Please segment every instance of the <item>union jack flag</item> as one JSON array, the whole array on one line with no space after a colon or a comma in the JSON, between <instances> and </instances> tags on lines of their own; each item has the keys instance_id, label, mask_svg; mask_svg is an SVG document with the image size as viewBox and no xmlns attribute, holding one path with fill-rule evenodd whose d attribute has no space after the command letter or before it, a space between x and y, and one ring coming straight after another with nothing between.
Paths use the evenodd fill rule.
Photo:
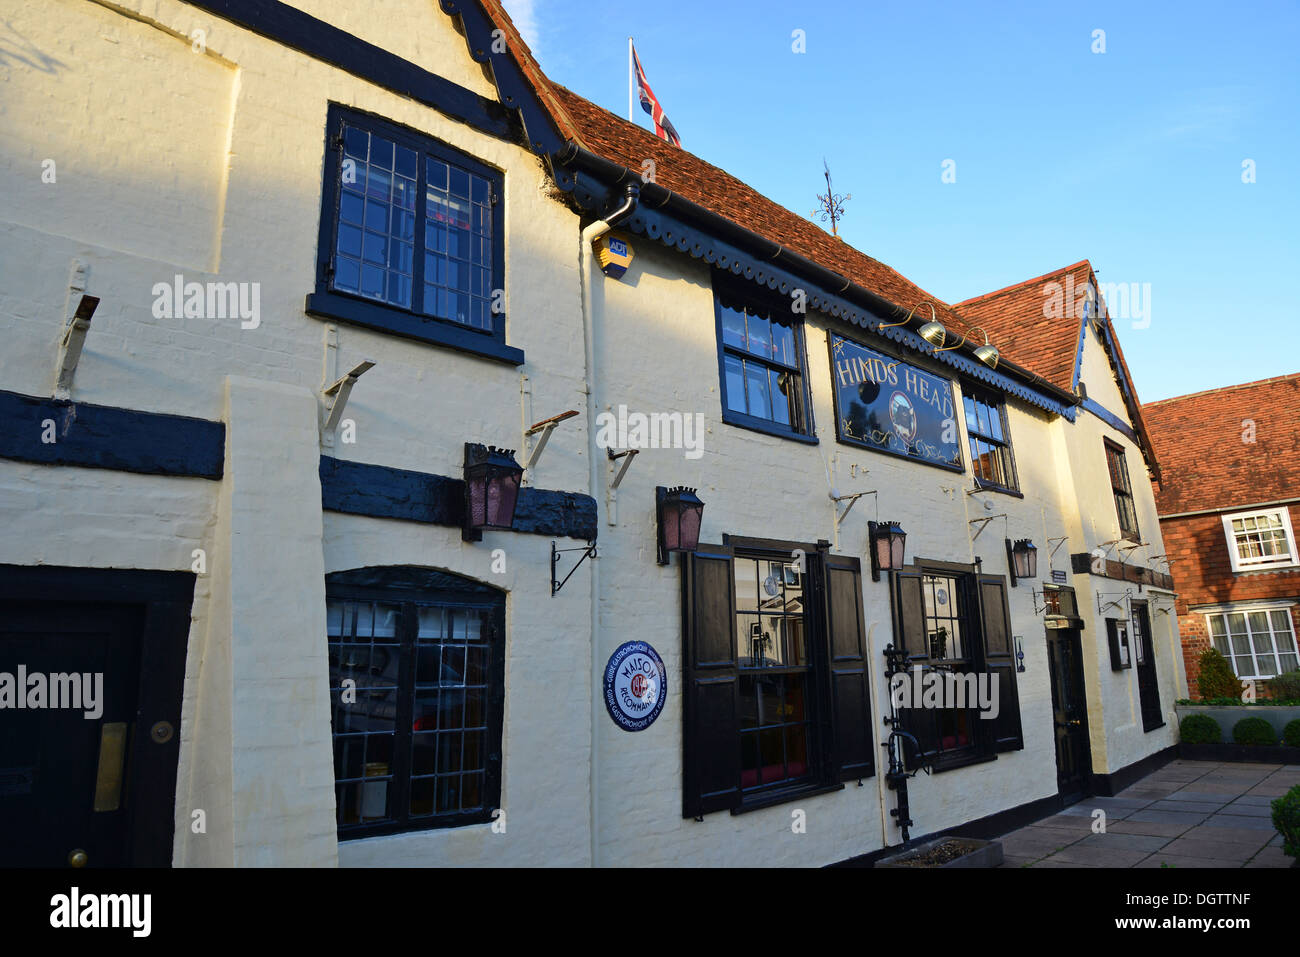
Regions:
<instances>
[{"instance_id":1,"label":"union jack flag","mask_svg":"<svg viewBox=\"0 0 1300 957\"><path fill-rule=\"evenodd\" d=\"M633 45L632 52L637 86L641 105L645 112L651 116L656 135L681 148L680 136L666 116L660 103L648 85L643 69Z\"/></svg>"}]
</instances>

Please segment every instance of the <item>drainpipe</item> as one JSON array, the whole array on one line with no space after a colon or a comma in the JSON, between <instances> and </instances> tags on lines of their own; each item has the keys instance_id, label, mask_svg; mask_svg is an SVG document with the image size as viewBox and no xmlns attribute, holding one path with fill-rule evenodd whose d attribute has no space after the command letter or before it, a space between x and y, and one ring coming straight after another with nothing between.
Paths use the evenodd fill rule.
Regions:
<instances>
[{"instance_id":1,"label":"drainpipe","mask_svg":"<svg viewBox=\"0 0 1300 957\"><path fill-rule=\"evenodd\" d=\"M601 468L605 466L605 459L595 442L598 399L596 392L596 328L593 314L591 265L593 258L591 244L630 217L637 207L639 196L639 185L627 184L623 189L623 201L615 210L584 228L580 236L580 293L584 344L586 405L589 442L589 488L600 509ZM600 689L593 685L590 701L590 721L591 743L589 782L590 862L595 867L598 844L598 734L601 703ZM589 676L596 682L599 665L597 636L600 632L600 562L594 559L591 563Z\"/></svg>"}]
</instances>

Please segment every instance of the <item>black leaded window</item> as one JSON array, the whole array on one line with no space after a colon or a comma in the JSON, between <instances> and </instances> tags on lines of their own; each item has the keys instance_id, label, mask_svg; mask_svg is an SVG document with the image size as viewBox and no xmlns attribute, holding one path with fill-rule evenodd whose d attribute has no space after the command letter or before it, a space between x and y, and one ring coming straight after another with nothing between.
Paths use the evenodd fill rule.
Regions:
<instances>
[{"instance_id":1,"label":"black leaded window","mask_svg":"<svg viewBox=\"0 0 1300 957\"><path fill-rule=\"evenodd\" d=\"M1134 498L1127 468L1124 450L1108 440L1104 440L1109 474L1115 501L1121 534L1123 538L1136 542L1140 541Z\"/></svg>"},{"instance_id":2,"label":"black leaded window","mask_svg":"<svg viewBox=\"0 0 1300 957\"><path fill-rule=\"evenodd\" d=\"M977 485L1017 491L1018 484L1002 402L991 395L964 390L963 402L973 470Z\"/></svg>"},{"instance_id":3,"label":"black leaded window","mask_svg":"<svg viewBox=\"0 0 1300 957\"><path fill-rule=\"evenodd\" d=\"M969 643L974 637L963 579L945 575L925 575L922 579L924 606L924 625L929 647L929 663L934 669L945 672L964 673L972 668ZM975 716L970 708L945 708L934 711L936 725L934 735L928 743L938 756L974 746L973 723Z\"/></svg>"},{"instance_id":4,"label":"black leaded window","mask_svg":"<svg viewBox=\"0 0 1300 957\"><path fill-rule=\"evenodd\" d=\"M500 602L496 601L413 601L404 593L399 601L372 600L375 589L352 590L331 586L326 607L338 830L341 838L431 827L443 827L488 820L500 797L501 708L503 675Z\"/></svg>"},{"instance_id":5,"label":"black leaded window","mask_svg":"<svg viewBox=\"0 0 1300 957\"><path fill-rule=\"evenodd\" d=\"M805 383L801 322L789 307L738 297L726 292L719 292L717 302L722 372L723 421L781 435L812 435Z\"/></svg>"},{"instance_id":6,"label":"black leaded window","mask_svg":"<svg viewBox=\"0 0 1300 957\"><path fill-rule=\"evenodd\" d=\"M700 544L696 552L683 556L684 634L683 661L683 816L694 817L726 808L736 814L832 789L874 774L876 746L872 736L878 720L871 706L869 663L867 659L860 559L822 553L813 546L750 540L744 546ZM805 551L803 562L790 561L794 550Z\"/></svg>"},{"instance_id":7,"label":"black leaded window","mask_svg":"<svg viewBox=\"0 0 1300 957\"><path fill-rule=\"evenodd\" d=\"M317 295L308 298L308 311L514 362L523 360L521 353L504 345L503 178L500 172L449 146L405 128L334 105L329 114L329 147L320 240L321 275Z\"/></svg>"},{"instance_id":8,"label":"black leaded window","mask_svg":"<svg viewBox=\"0 0 1300 957\"><path fill-rule=\"evenodd\" d=\"M891 572L895 644L905 651L908 680L901 689L909 693L898 703L902 727L913 735L936 770L946 770L993 757L1003 751L1024 748L1005 577L978 574L978 566L943 562L928 562ZM927 685L936 691L942 685L949 685L954 693L961 685L964 699L926 696ZM997 715L983 715L980 695L997 693ZM918 667L922 678L919 696L916 686Z\"/></svg>"},{"instance_id":9,"label":"black leaded window","mask_svg":"<svg viewBox=\"0 0 1300 957\"><path fill-rule=\"evenodd\" d=\"M811 672L805 629L803 581L797 565L783 561L737 556L734 562L740 709L741 789L746 792L759 787L802 780L811 776L809 736L812 719L809 708Z\"/></svg>"}]
</instances>

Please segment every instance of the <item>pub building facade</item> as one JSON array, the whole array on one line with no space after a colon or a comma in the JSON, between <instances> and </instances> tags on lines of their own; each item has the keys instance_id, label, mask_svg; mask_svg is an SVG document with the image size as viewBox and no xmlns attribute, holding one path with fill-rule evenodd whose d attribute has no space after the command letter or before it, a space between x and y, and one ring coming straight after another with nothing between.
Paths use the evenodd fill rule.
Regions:
<instances>
[{"instance_id":1,"label":"pub building facade","mask_svg":"<svg viewBox=\"0 0 1300 957\"><path fill-rule=\"evenodd\" d=\"M1111 793L1169 756L1183 664L1149 477L1159 473L1113 327L1083 264L952 307L720 171L549 81L496 0L404 4L404 18L360 19L343 0L61 2L13 21L28 45L6 74L0 157L13 185L0 236L0 332L6 344L0 400L0 597L5 613L0 674L99 674L103 690L95 709L0 701L0 862L6 866L820 865L876 854L910 837L959 829L988 832L1086 795ZM891 698L890 673L981 677L998 713ZM627 856L627 829L654 835ZM1043 308L1065 279L1064 311Z\"/></svg>"}]
</instances>

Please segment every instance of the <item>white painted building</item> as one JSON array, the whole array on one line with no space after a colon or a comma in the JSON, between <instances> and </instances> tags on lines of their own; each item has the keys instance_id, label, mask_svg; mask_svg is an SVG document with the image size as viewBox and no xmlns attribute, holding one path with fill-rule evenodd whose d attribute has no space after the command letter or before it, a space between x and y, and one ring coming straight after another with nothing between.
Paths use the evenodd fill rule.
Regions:
<instances>
[{"instance_id":1,"label":"white painted building","mask_svg":"<svg viewBox=\"0 0 1300 957\"><path fill-rule=\"evenodd\" d=\"M1169 753L1182 659L1146 465L1155 468L1111 322L1081 315L1052 318L994 294L952 308L723 174L548 82L495 0L244 3L211 0L56 0L12 12L0 67L0 167L10 188L0 209L0 507L6 532L0 539L0 672L103 674L103 714L0 707L0 838L13 864L230 866L829 864L900 843L881 720L890 714L885 649L892 642L928 666L996 675L1004 717L922 711L906 719L936 770L907 782L913 835L992 828L1090 791L1108 794ZM467 443L509 448L526 467L512 529L464 535ZM602 675L613 652L630 640L651 644L666 666L662 711L643 731L623 731L606 710ZM656 447L612 461L597 418L620 410L703 417L702 450ZM705 504L698 552L657 561L656 487L694 487ZM872 581L867 523L878 514L906 531L905 567ZM600 275L587 242L615 212L633 261L619 280ZM901 400L883 396L844 356L879 356L902 377ZM1009 587L1007 539L1036 544L1039 576ZM978 322L1005 354L992 369L959 337ZM917 334L932 309L947 330L942 353ZM653 834L628 859L625 833ZM528 427L573 410L549 432Z\"/></svg>"}]
</instances>

